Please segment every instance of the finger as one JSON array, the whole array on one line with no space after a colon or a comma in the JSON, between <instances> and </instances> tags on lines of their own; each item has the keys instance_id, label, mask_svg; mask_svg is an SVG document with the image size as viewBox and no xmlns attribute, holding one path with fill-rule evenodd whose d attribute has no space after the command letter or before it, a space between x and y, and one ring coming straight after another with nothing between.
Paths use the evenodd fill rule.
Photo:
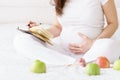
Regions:
<instances>
[{"instance_id":1,"label":"finger","mask_svg":"<svg viewBox=\"0 0 120 80\"><path fill-rule=\"evenodd\" d=\"M29 28L32 28L33 26L33 24L28 24Z\"/></svg>"},{"instance_id":2,"label":"finger","mask_svg":"<svg viewBox=\"0 0 120 80\"><path fill-rule=\"evenodd\" d=\"M82 51L82 49L73 47L68 48L72 51Z\"/></svg>"},{"instance_id":3,"label":"finger","mask_svg":"<svg viewBox=\"0 0 120 80\"><path fill-rule=\"evenodd\" d=\"M81 51L71 51L72 53L77 54L83 54L83 52Z\"/></svg>"},{"instance_id":4,"label":"finger","mask_svg":"<svg viewBox=\"0 0 120 80\"><path fill-rule=\"evenodd\" d=\"M30 26L30 24L26 25L29 26Z\"/></svg>"},{"instance_id":5,"label":"finger","mask_svg":"<svg viewBox=\"0 0 120 80\"><path fill-rule=\"evenodd\" d=\"M83 54L87 51L83 48L79 48L81 49L76 50L78 49L74 50L76 49L72 50L70 49L72 52L76 54L76 53L79 54L77 53L81 54L82 53Z\"/></svg>"},{"instance_id":6,"label":"finger","mask_svg":"<svg viewBox=\"0 0 120 80\"><path fill-rule=\"evenodd\" d=\"M32 28L31 24L26 25L29 27L27 28Z\"/></svg>"},{"instance_id":7,"label":"finger","mask_svg":"<svg viewBox=\"0 0 120 80\"><path fill-rule=\"evenodd\" d=\"M36 26L36 24L30 24L31 27Z\"/></svg>"},{"instance_id":8,"label":"finger","mask_svg":"<svg viewBox=\"0 0 120 80\"><path fill-rule=\"evenodd\" d=\"M81 51L77 51L71 50L72 53L77 54L81 54L82 52Z\"/></svg>"},{"instance_id":9,"label":"finger","mask_svg":"<svg viewBox=\"0 0 120 80\"><path fill-rule=\"evenodd\" d=\"M79 50L82 51L83 49L82 48L74 47L70 46L69 48L70 50L79 51Z\"/></svg>"},{"instance_id":10,"label":"finger","mask_svg":"<svg viewBox=\"0 0 120 80\"><path fill-rule=\"evenodd\" d=\"M30 28L32 23L33 25L33 22L31 21L29 21L28 25Z\"/></svg>"},{"instance_id":11,"label":"finger","mask_svg":"<svg viewBox=\"0 0 120 80\"><path fill-rule=\"evenodd\" d=\"M30 26L30 22L26 25L29 26Z\"/></svg>"},{"instance_id":12,"label":"finger","mask_svg":"<svg viewBox=\"0 0 120 80\"><path fill-rule=\"evenodd\" d=\"M72 53L79 54L83 53L83 50L79 48L70 48L70 50Z\"/></svg>"},{"instance_id":13,"label":"finger","mask_svg":"<svg viewBox=\"0 0 120 80\"><path fill-rule=\"evenodd\" d=\"M36 24L36 22L30 21L29 24Z\"/></svg>"},{"instance_id":14,"label":"finger","mask_svg":"<svg viewBox=\"0 0 120 80\"><path fill-rule=\"evenodd\" d=\"M30 21L29 21L28 25L33 24L38 24L36 22Z\"/></svg>"},{"instance_id":15,"label":"finger","mask_svg":"<svg viewBox=\"0 0 120 80\"><path fill-rule=\"evenodd\" d=\"M70 43L69 46L70 47L80 48L81 46L75 43Z\"/></svg>"},{"instance_id":16,"label":"finger","mask_svg":"<svg viewBox=\"0 0 120 80\"><path fill-rule=\"evenodd\" d=\"M31 28L38 25L34 24L28 24L29 28Z\"/></svg>"},{"instance_id":17,"label":"finger","mask_svg":"<svg viewBox=\"0 0 120 80\"><path fill-rule=\"evenodd\" d=\"M85 39L89 38L85 35L81 33L78 33L78 35L84 39Z\"/></svg>"}]
</instances>

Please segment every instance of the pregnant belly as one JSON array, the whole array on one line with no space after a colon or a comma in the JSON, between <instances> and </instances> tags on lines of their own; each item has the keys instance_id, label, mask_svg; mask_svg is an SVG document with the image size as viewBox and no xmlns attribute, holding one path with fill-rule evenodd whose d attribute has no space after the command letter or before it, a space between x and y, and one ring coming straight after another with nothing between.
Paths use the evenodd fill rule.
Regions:
<instances>
[{"instance_id":1,"label":"pregnant belly","mask_svg":"<svg viewBox=\"0 0 120 80\"><path fill-rule=\"evenodd\" d=\"M68 47L70 43L78 43L82 42L83 39L78 35L78 32L70 31L71 30L67 30L62 32L60 37L61 39L61 43L64 49L69 50Z\"/></svg>"},{"instance_id":2,"label":"pregnant belly","mask_svg":"<svg viewBox=\"0 0 120 80\"><path fill-rule=\"evenodd\" d=\"M60 36L61 40L61 43L64 49L69 50L68 47L70 43L76 43L80 44L83 40L81 36L80 37L78 33L81 33L87 36L92 39L96 38L101 32L101 30L96 30L98 31L92 30L94 31L90 30L81 30L75 29L77 30L73 29L75 30L71 29L63 29L63 30Z\"/></svg>"}]
</instances>

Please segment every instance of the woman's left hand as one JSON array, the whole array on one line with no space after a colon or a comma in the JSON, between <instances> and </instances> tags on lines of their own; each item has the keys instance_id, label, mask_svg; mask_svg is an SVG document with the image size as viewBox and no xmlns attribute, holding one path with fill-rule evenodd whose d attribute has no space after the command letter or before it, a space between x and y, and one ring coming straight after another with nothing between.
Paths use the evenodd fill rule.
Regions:
<instances>
[{"instance_id":1,"label":"woman's left hand","mask_svg":"<svg viewBox=\"0 0 120 80\"><path fill-rule=\"evenodd\" d=\"M69 46L70 51L76 54L81 54L87 52L91 47L94 41L95 40L90 39L90 38L83 34L79 33L78 35L82 38L83 38L83 40L80 44L76 43L70 43Z\"/></svg>"}]
</instances>

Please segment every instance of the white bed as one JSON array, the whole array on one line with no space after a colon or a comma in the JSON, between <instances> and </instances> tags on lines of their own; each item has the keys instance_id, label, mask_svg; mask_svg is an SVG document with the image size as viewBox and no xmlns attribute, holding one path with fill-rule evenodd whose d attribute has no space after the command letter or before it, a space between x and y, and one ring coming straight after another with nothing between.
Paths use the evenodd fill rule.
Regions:
<instances>
[{"instance_id":1,"label":"white bed","mask_svg":"<svg viewBox=\"0 0 120 80\"><path fill-rule=\"evenodd\" d=\"M99 76L87 76L83 71L84 69L80 67L72 66L74 67L64 67L66 66L60 67L52 67L49 65L47 69L47 73L45 74L37 74L31 73L29 69L32 62L30 59L17 53L14 48L12 44L12 42L14 38L15 35L17 34L16 27L21 25L22 26L26 25L24 24L9 24L5 25L0 25L1 34L0 43L1 47L0 45L0 56L1 54L0 59L0 80L10 80L8 79L13 80L57 80L55 79L60 80L66 80L70 79L79 80L110 80L108 79L113 80L119 80L120 71L116 71L111 68L109 69L105 69L101 70L101 75Z\"/></svg>"},{"instance_id":2,"label":"white bed","mask_svg":"<svg viewBox=\"0 0 120 80\"><path fill-rule=\"evenodd\" d=\"M0 59L0 80L119 80L120 71L116 71L111 68L107 69L102 69L101 71L101 75L99 76L88 76L83 72L83 68L74 66L72 67L51 67L51 65L49 65L47 69L47 73L45 74L35 74L31 73L29 69L32 62L30 59L22 55L18 54L15 50L13 46L13 40L17 33L18 33L16 29L18 25L19 26L23 26L27 24L22 24L18 23L20 24L1 24L0 27ZM116 38L119 38L120 34L120 28L115 35L112 37ZM118 13L120 14L120 9L118 9L119 11Z\"/></svg>"}]
</instances>

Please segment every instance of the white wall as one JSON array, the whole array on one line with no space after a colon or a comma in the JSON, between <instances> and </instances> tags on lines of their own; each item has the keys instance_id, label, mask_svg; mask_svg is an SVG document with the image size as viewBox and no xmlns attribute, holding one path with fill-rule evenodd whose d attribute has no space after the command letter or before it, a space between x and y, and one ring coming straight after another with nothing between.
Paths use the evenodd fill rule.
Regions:
<instances>
[{"instance_id":1,"label":"white wall","mask_svg":"<svg viewBox=\"0 0 120 80\"><path fill-rule=\"evenodd\" d=\"M119 24L119 28L120 26L120 0L115 0L117 12L118 14Z\"/></svg>"},{"instance_id":2,"label":"white wall","mask_svg":"<svg viewBox=\"0 0 120 80\"><path fill-rule=\"evenodd\" d=\"M54 6L53 8L49 3L50 0L0 0L0 23L20 22L28 22L30 20L42 22L48 23L52 23L53 22L54 8L53 10ZM116 4L118 8L119 7L120 9L120 0L116 0Z\"/></svg>"},{"instance_id":3,"label":"white wall","mask_svg":"<svg viewBox=\"0 0 120 80\"><path fill-rule=\"evenodd\" d=\"M42 22L49 23L53 22L54 7L49 4L49 0L0 0L0 23L3 23L12 22L10 23L15 22L28 22L30 20Z\"/></svg>"},{"instance_id":4,"label":"white wall","mask_svg":"<svg viewBox=\"0 0 120 80\"><path fill-rule=\"evenodd\" d=\"M120 8L120 0L115 0L116 6L118 8Z\"/></svg>"}]
</instances>

